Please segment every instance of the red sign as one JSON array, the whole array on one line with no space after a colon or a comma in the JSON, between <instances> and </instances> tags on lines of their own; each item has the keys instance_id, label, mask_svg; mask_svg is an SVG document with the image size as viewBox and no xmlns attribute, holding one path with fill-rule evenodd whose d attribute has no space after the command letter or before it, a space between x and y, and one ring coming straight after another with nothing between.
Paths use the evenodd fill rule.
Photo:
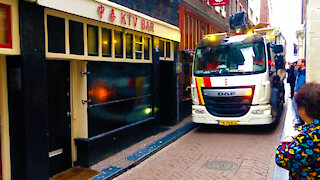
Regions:
<instances>
[{"instance_id":1,"label":"red sign","mask_svg":"<svg viewBox=\"0 0 320 180\"><path fill-rule=\"evenodd\" d=\"M209 5L212 6L224 6L229 4L230 2L230 0L204 0L205 2L209 2Z\"/></svg>"},{"instance_id":2,"label":"red sign","mask_svg":"<svg viewBox=\"0 0 320 180\"><path fill-rule=\"evenodd\" d=\"M3 36L4 36L4 40L0 36L0 48L12 48L12 32L11 21L11 7L10 5L2 4L0 2L0 12L3 12L0 14L4 15L4 17L2 17L0 16L0 21L2 20L6 20L6 27L1 28L3 29L7 32L6 33L0 32L2 37Z\"/></svg>"},{"instance_id":3,"label":"red sign","mask_svg":"<svg viewBox=\"0 0 320 180\"><path fill-rule=\"evenodd\" d=\"M116 18L114 11L114 9L111 9L111 13L110 14L109 19L113 22ZM101 17L102 17L102 16L101 15Z\"/></svg>"},{"instance_id":4,"label":"red sign","mask_svg":"<svg viewBox=\"0 0 320 180\"><path fill-rule=\"evenodd\" d=\"M135 28L137 27L138 21L139 19L140 24L139 24L142 30L145 30L154 32L154 28L155 26L154 22L148 20L143 18L139 18L139 17L129 13L121 12L121 24L123 24L128 26L132 26ZM112 8L109 15L109 20L113 21L114 23L117 18L120 19L120 17L117 17L115 14L115 10L116 9ZM98 12L100 16L101 19L103 19L103 15L105 10L105 7L102 5L101 4L98 8Z\"/></svg>"},{"instance_id":5,"label":"red sign","mask_svg":"<svg viewBox=\"0 0 320 180\"><path fill-rule=\"evenodd\" d=\"M104 6L100 5L98 8L98 11L100 15L100 16L102 20L103 14L105 10Z\"/></svg>"}]
</instances>

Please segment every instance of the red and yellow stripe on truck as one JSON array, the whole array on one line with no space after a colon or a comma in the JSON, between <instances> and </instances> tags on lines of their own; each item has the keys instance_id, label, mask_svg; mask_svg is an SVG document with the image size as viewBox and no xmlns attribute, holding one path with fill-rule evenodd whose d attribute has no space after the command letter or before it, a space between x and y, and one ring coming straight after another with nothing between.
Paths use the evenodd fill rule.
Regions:
<instances>
[{"instance_id":1,"label":"red and yellow stripe on truck","mask_svg":"<svg viewBox=\"0 0 320 180\"><path fill-rule=\"evenodd\" d=\"M212 87L211 81L210 77L195 77L196 86L198 97L199 103L200 105L204 105L205 103L203 97L202 91L201 88L204 87Z\"/></svg>"}]
</instances>

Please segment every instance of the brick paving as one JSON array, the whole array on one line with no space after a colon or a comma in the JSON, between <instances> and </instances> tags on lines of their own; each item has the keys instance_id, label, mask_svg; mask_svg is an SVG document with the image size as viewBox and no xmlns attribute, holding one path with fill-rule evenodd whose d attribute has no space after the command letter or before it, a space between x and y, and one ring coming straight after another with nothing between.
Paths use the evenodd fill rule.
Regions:
<instances>
[{"instance_id":1,"label":"brick paving","mask_svg":"<svg viewBox=\"0 0 320 180\"><path fill-rule=\"evenodd\" d=\"M222 179L249 180L272 179L275 163L274 159L275 149L279 144L285 117L286 107L280 122L276 128L272 129L262 126L242 126L228 127L204 125L190 132L146 160L137 166L123 174L115 179L120 180L125 179L140 180L159 179L163 180L176 179L199 179L210 180L215 179L219 180ZM208 161L227 161L237 166L233 171L214 170L206 165ZM219 165L214 166L219 169Z\"/></svg>"},{"instance_id":2,"label":"brick paving","mask_svg":"<svg viewBox=\"0 0 320 180\"><path fill-rule=\"evenodd\" d=\"M177 129L181 127L191 121L191 117L188 117L183 120L183 121L176 125L175 126L167 127L169 130L162 132L150 137L143 140L127 148L120 152L115 154L108 158L90 167L90 168L95 170L100 171L112 165L117 165L123 161L125 157L126 157L140 149L161 138L167 135Z\"/></svg>"}]
</instances>

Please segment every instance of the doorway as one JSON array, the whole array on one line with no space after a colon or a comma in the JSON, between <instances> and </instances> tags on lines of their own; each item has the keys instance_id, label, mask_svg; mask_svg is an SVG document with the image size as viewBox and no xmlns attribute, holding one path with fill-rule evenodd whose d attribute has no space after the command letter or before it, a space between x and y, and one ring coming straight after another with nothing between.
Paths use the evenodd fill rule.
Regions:
<instances>
[{"instance_id":1,"label":"doorway","mask_svg":"<svg viewBox=\"0 0 320 180\"><path fill-rule=\"evenodd\" d=\"M48 125L49 153L48 151L49 160L50 176L54 175L72 167L71 150L71 124L70 101L70 61L55 61L49 60L47 65L48 91Z\"/></svg>"}]
</instances>

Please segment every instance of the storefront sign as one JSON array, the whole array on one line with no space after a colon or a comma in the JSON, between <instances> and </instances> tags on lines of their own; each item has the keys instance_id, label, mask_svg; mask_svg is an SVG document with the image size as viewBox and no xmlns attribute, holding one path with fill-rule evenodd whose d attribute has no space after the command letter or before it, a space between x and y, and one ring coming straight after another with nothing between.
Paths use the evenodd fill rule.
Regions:
<instances>
[{"instance_id":1,"label":"storefront sign","mask_svg":"<svg viewBox=\"0 0 320 180\"><path fill-rule=\"evenodd\" d=\"M2 4L0 2L0 48L12 48L12 44L11 19L11 7L10 5Z\"/></svg>"},{"instance_id":2,"label":"storefront sign","mask_svg":"<svg viewBox=\"0 0 320 180\"><path fill-rule=\"evenodd\" d=\"M108 0L48 0L37 0L38 4L52 9L95 20L109 24L140 32L157 36L163 38L180 42L181 36L180 31L178 27L172 25L157 19L134 10Z\"/></svg>"},{"instance_id":3,"label":"storefront sign","mask_svg":"<svg viewBox=\"0 0 320 180\"><path fill-rule=\"evenodd\" d=\"M110 11L108 18L113 24L117 18L121 18L121 24L124 25L136 28L139 21L139 25L143 31L144 30L154 32L155 24L155 23L146 19L142 18L139 17L129 13L123 12L120 11L121 15L120 17L115 15L115 10L113 7ZM101 20L102 20L106 19L104 17L105 10L106 8L101 4L98 8L98 12L100 15ZM117 14L119 14L118 12Z\"/></svg>"},{"instance_id":4,"label":"storefront sign","mask_svg":"<svg viewBox=\"0 0 320 180\"><path fill-rule=\"evenodd\" d=\"M212 6L224 6L229 4L230 2L230 0L205 0L203 1L208 2L209 5Z\"/></svg>"}]
</instances>

